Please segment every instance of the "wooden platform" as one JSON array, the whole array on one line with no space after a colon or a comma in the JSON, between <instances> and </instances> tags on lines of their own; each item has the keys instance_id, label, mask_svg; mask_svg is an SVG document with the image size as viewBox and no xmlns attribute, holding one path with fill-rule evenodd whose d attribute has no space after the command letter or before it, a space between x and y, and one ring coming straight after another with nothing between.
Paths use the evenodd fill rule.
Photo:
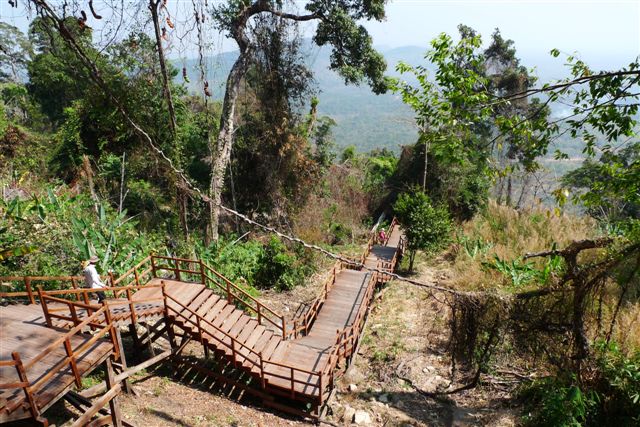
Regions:
<instances>
[{"instance_id":1,"label":"wooden platform","mask_svg":"<svg viewBox=\"0 0 640 427\"><path fill-rule=\"evenodd\" d=\"M23 364L27 365L51 344L70 332L66 329L46 327L41 307L37 305L9 305L0 308L0 360L11 360L13 351L19 352ZM44 411L61 397L73 386L75 377L70 367L66 365L63 369L57 371L34 395L36 403L40 412ZM22 387L10 389L0 389L0 423L31 417ZM100 338L77 357L77 368L81 377L90 372L110 355L113 349L111 342ZM64 344L56 347L32 367L25 371L30 384L36 383L54 368L59 363L67 358ZM16 368L12 366L1 366L0 371L0 384L20 382ZM69 337L73 350L80 348L93 337L89 334L77 334Z\"/></svg>"},{"instance_id":2,"label":"wooden platform","mask_svg":"<svg viewBox=\"0 0 640 427\"><path fill-rule=\"evenodd\" d=\"M113 324L126 324L167 319L171 324L184 330L191 339L201 342L205 348L253 379L248 382L272 404L284 409L287 405L273 402L274 395L302 403L316 411L322 406L331 389L337 364L348 360L356 350L376 285L390 280L384 273L356 269L354 264L338 262L334 267L327 283L307 314L288 325L285 318L269 308L200 261L156 256L152 255L114 281L108 291L118 297L107 300L107 307L99 307L85 290L53 291L42 295L44 315L39 305L19 306L14 309L1 308L2 334L0 360L10 359L12 350L19 349L26 360L55 340L68 329L94 314L97 309ZM394 220L388 240L384 245L376 245L372 236L361 259L367 267L393 271L403 244L402 231ZM110 343L100 340L87 353L78 365L83 375L107 358L113 347ZM73 384L74 378L67 369L61 371L50 386L40 390L41 399L53 402ZM15 389L0 394L0 403L20 401ZM28 374L36 379L51 367L45 363L34 366ZM4 367L1 372L3 383L13 379L11 369ZM64 347L61 354L54 352L47 359L52 366L64 355ZM72 342L77 348L86 338L74 336ZM4 332L11 330L11 338L5 340ZM53 327L45 327L45 317ZM4 409L0 409L0 422Z\"/></svg>"}]
</instances>

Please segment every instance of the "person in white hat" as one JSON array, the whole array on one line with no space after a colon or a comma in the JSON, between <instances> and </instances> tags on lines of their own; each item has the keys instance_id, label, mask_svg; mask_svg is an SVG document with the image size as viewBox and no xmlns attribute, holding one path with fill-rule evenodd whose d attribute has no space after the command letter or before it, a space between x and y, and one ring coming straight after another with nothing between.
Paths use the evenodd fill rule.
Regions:
<instances>
[{"instance_id":1,"label":"person in white hat","mask_svg":"<svg viewBox=\"0 0 640 427\"><path fill-rule=\"evenodd\" d=\"M83 271L85 280L85 287L92 289L101 289L106 287L104 283L100 279L100 277L96 269L96 265L99 260L98 256L91 256L89 260L87 265ZM101 304L106 298L105 291L97 291L96 294L98 298L98 302Z\"/></svg>"}]
</instances>

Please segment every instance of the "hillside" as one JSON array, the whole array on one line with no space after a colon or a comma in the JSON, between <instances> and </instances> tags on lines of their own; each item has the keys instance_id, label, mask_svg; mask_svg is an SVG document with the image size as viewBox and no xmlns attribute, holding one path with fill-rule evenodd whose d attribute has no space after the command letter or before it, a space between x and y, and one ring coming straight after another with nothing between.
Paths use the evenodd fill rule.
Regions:
<instances>
[{"instance_id":1,"label":"hillside","mask_svg":"<svg viewBox=\"0 0 640 427\"><path fill-rule=\"evenodd\" d=\"M339 149L353 144L361 151L368 151L375 148L389 148L399 153L399 146L415 142L418 133L412 122L413 112L394 94L374 95L367 86L347 86L337 73L329 70L330 49L314 47L306 42L308 64L315 76L320 103L318 109L320 114L332 117L338 123L334 130L334 136ZM207 77L215 99L222 99L225 78L233 62L237 56L237 52L229 52L205 58ZM412 46L381 50L387 60L389 75L396 75L395 66L400 60L416 65L423 61L424 47ZM193 58L175 62L176 67L187 69L188 86L191 91L198 91L199 74L198 60ZM177 81L184 81L180 74Z\"/></svg>"}]
</instances>

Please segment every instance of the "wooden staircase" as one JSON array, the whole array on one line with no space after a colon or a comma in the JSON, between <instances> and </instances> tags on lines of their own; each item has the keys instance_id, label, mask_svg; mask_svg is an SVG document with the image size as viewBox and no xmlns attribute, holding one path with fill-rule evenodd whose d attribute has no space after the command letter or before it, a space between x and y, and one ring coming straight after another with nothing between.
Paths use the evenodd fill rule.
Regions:
<instances>
[{"instance_id":1,"label":"wooden staircase","mask_svg":"<svg viewBox=\"0 0 640 427\"><path fill-rule=\"evenodd\" d=\"M365 325L376 286L391 279L387 272L392 272L402 253L404 243L401 230L394 219L386 242L377 242L373 233L359 262L368 267L375 267L385 272L372 272L357 266L357 262L337 262L330 272L321 292L303 313L289 321L237 286L201 261L151 255L117 279L111 278L111 286L105 289L112 296L104 306L90 304L91 290L80 288L37 292L48 327L73 327L94 317L97 311L107 314L104 323L110 326L128 324L135 330L136 322L165 322L176 363L181 376L187 372L259 398L265 405L298 415L317 417L332 389L338 365L349 362L355 353ZM194 362L183 356L177 357L189 340L199 342L205 350L205 359ZM174 328L182 330L182 343L176 343ZM29 290L30 299L34 299L33 292Z\"/></svg>"}]
</instances>

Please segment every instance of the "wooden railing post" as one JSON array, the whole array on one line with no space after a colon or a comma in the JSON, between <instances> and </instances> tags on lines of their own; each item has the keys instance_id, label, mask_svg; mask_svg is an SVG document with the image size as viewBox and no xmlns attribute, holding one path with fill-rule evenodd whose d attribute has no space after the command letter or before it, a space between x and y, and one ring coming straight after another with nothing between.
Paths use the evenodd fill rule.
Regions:
<instances>
[{"instance_id":1,"label":"wooden railing post","mask_svg":"<svg viewBox=\"0 0 640 427\"><path fill-rule=\"evenodd\" d=\"M120 358L119 348L120 348L116 335L115 331L115 327L112 321L110 309L108 305L107 301L103 301L103 307L105 311L104 314L107 329L109 327L109 332L111 339L113 347L113 351L116 359Z\"/></svg>"},{"instance_id":2,"label":"wooden railing post","mask_svg":"<svg viewBox=\"0 0 640 427\"><path fill-rule=\"evenodd\" d=\"M35 299L33 293L33 291L31 285L31 277L27 276L24 276L25 287L28 294L28 297L31 304L35 304Z\"/></svg>"},{"instance_id":3,"label":"wooden railing post","mask_svg":"<svg viewBox=\"0 0 640 427\"><path fill-rule=\"evenodd\" d=\"M75 382L77 387L81 389L82 385L81 378L79 373L69 337L67 337L64 342L64 345L71 369L74 375Z\"/></svg>"},{"instance_id":4,"label":"wooden railing post","mask_svg":"<svg viewBox=\"0 0 640 427\"><path fill-rule=\"evenodd\" d=\"M231 339L231 343L232 357L232 361L234 368L237 367L236 359L235 342L235 341L232 337Z\"/></svg>"},{"instance_id":5,"label":"wooden railing post","mask_svg":"<svg viewBox=\"0 0 640 427\"><path fill-rule=\"evenodd\" d=\"M27 400L29 404L29 409L34 419L39 420L40 418L40 414L34 398L31 392L29 382L25 370L18 352L12 352L12 357L16 364L16 368L20 381L28 384L23 389Z\"/></svg>"},{"instance_id":6,"label":"wooden railing post","mask_svg":"<svg viewBox=\"0 0 640 427\"><path fill-rule=\"evenodd\" d=\"M75 305L71 303L69 306L71 314L72 319L74 326L77 326L80 322L78 318L78 317Z\"/></svg>"},{"instance_id":7,"label":"wooden railing post","mask_svg":"<svg viewBox=\"0 0 640 427\"><path fill-rule=\"evenodd\" d=\"M134 275L136 286L140 286L139 278L139 274L137 269L134 269Z\"/></svg>"},{"instance_id":8,"label":"wooden railing post","mask_svg":"<svg viewBox=\"0 0 640 427\"><path fill-rule=\"evenodd\" d=\"M136 326L137 316L135 312L135 306L133 302L132 297L131 289L127 287L126 291L128 302L129 300L129 305L132 325Z\"/></svg>"},{"instance_id":9,"label":"wooden railing post","mask_svg":"<svg viewBox=\"0 0 640 427\"><path fill-rule=\"evenodd\" d=\"M156 272L155 258L154 254L151 254L150 257L151 267L152 277L157 277Z\"/></svg>"},{"instance_id":10,"label":"wooden railing post","mask_svg":"<svg viewBox=\"0 0 640 427\"><path fill-rule=\"evenodd\" d=\"M199 263L201 278L201 283L204 285L206 285L206 277L204 264L202 260L200 258Z\"/></svg>"},{"instance_id":11,"label":"wooden railing post","mask_svg":"<svg viewBox=\"0 0 640 427\"><path fill-rule=\"evenodd\" d=\"M230 287L230 283L227 281L225 282L226 284L227 300L230 305L232 302L232 296Z\"/></svg>"},{"instance_id":12,"label":"wooden railing post","mask_svg":"<svg viewBox=\"0 0 640 427\"><path fill-rule=\"evenodd\" d=\"M266 388L266 379L264 373L264 363L262 350L259 354L260 368L261 376L260 374L261 379L262 389Z\"/></svg>"},{"instance_id":13,"label":"wooden railing post","mask_svg":"<svg viewBox=\"0 0 640 427\"><path fill-rule=\"evenodd\" d=\"M281 316L282 328L282 334L283 340L285 340L287 339L286 332L286 321L283 315Z\"/></svg>"},{"instance_id":14,"label":"wooden railing post","mask_svg":"<svg viewBox=\"0 0 640 427\"><path fill-rule=\"evenodd\" d=\"M294 371L293 367L290 367L291 381L291 398L293 399L295 396L295 386L294 375Z\"/></svg>"},{"instance_id":15,"label":"wooden railing post","mask_svg":"<svg viewBox=\"0 0 640 427\"><path fill-rule=\"evenodd\" d=\"M108 274L109 282L110 282L110 286L114 287L115 285L114 286L115 279L113 271L109 270L107 274Z\"/></svg>"},{"instance_id":16,"label":"wooden railing post","mask_svg":"<svg viewBox=\"0 0 640 427\"><path fill-rule=\"evenodd\" d=\"M165 310L165 314L168 315L168 305L166 289L164 281L161 280L160 282L161 286L162 294L164 302Z\"/></svg>"},{"instance_id":17,"label":"wooden railing post","mask_svg":"<svg viewBox=\"0 0 640 427\"><path fill-rule=\"evenodd\" d=\"M262 323L261 305L262 304L257 304L257 316L259 325L263 324Z\"/></svg>"},{"instance_id":18,"label":"wooden railing post","mask_svg":"<svg viewBox=\"0 0 640 427\"><path fill-rule=\"evenodd\" d=\"M178 259L174 259L175 270L175 277L177 281L181 281L181 275L180 270L179 263Z\"/></svg>"},{"instance_id":19,"label":"wooden railing post","mask_svg":"<svg viewBox=\"0 0 640 427\"><path fill-rule=\"evenodd\" d=\"M42 287L38 287L38 294L45 318L46 323L48 327L52 327L51 317L49 313L47 304L43 295Z\"/></svg>"}]
</instances>

